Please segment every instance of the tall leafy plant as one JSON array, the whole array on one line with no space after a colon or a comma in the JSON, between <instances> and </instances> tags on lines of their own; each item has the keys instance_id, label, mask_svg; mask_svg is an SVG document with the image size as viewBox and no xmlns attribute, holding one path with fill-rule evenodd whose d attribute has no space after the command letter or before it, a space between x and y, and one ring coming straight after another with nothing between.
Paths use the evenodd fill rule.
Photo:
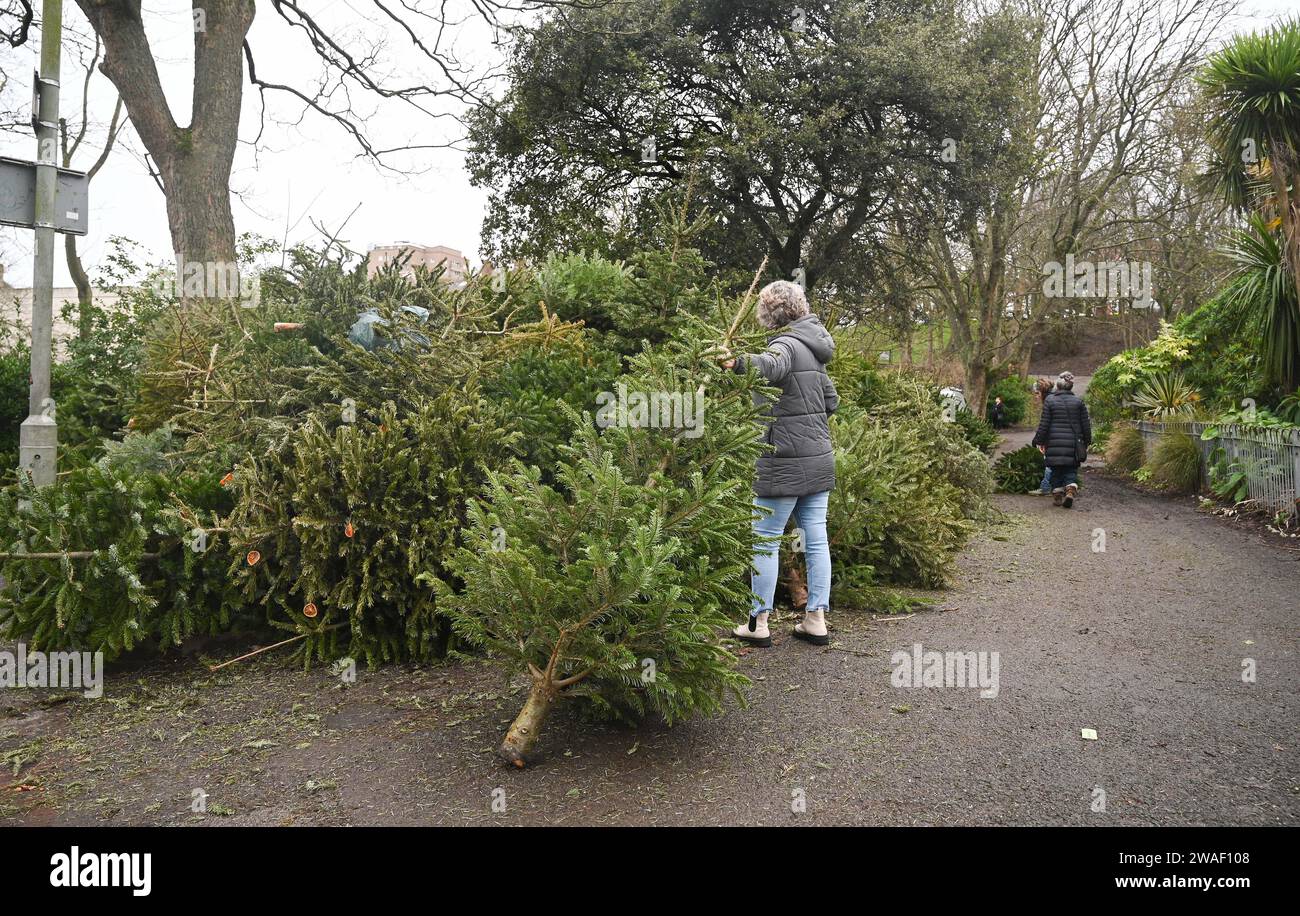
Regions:
<instances>
[{"instance_id":1,"label":"tall leafy plant","mask_svg":"<svg viewBox=\"0 0 1300 916\"><path fill-rule=\"evenodd\" d=\"M1237 267L1234 282L1226 292L1248 317L1258 335L1264 367L1270 379L1288 390L1295 390L1300 383L1300 296L1294 276L1295 264L1288 265L1283 252L1284 241L1280 233L1271 229L1262 216L1254 213L1249 219L1247 228L1233 232L1228 250Z\"/></svg>"},{"instance_id":2,"label":"tall leafy plant","mask_svg":"<svg viewBox=\"0 0 1300 916\"><path fill-rule=\"evenodd\" d=\"M1242 295L1250 295L1262 318L1264 348L1272 375L1292 391L1300 380L1300 245L1300 83L1300 19L1291 19L1263 32L1239 36L1209 60L1199 77L1209 105L1208 137L1218 158L1217 177L1229 201L1240 209L1255 211L1248 233L1239 234L1232 249L1244 277L1252 278L1242 285Z\"/></svg>"},{"instance_id":3,"label":"tall leafy plant","mask_svg":"<svg viewBox=\"0 0 1300 916\"><path fill-rule=\"evenodd\" d=\"M1148 379L1132 399L1132 404L1149 417L1159 419L1190 418L1195 412L1200 399L1199 392L1188 383L1181 372L1167 372Z\"/></svg>"}]
</instances>

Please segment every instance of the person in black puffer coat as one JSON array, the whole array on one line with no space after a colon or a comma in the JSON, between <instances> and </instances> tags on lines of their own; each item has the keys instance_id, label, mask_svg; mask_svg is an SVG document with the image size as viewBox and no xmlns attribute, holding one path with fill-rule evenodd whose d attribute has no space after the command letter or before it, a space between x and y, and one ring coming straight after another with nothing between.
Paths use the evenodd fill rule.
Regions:
<instances>
[{"instance_id":1,"label":"person in black puffer coat","mask_svg":"<svg viewBox=\"0 0 1300 916\"><path fill-rule=\"evenodd\" d=\"M1001 396L997 396L994 403L990 409L990 418L995 429L1002 429L1005 425L1005 406Z\"/></svg>"},{"instance_id":2,"label":"person in black puffer coat","mask_svg":"<svg viewBox=\"0 0 1300 916\"><path fill-rule=\"evenodd\" d=\"M1055 394L1044 401L1040 422L1032 443L1044 454L1045 464L1050 470L1053 503L1070 509L1078 495L1078 468L1084 459L1092 434L1088 410L1083 401L1072 393L1074 378L1069 371L1061 373L1057 380Z\"/></svg>"},{"instance_id":3,"label":"person in black puffer coat","mask_svg":"<svg viewBox=\"0 0 1300 916\"><path fill-rule=\"evenodd\" d=\"M794 637L819 645L830 643L824 616L829 609L831 571L826 519L829 493L835 484L835 461L828 420L839 404L838 394L826 370L836 344L817 316L811 314L802 286L786 281L775 281L759 293L757 313L761 325L776 332L768 340L768 349L763 353L733 357L725 351L719 354L723 365L740 374L752 367L770 384L782 390L778 399L767 406L768 418L763 440L767 447L758 460L755 487L755 551L752 580L754 602L747 622L735 628L733 635L755 646L771 646L768 619L774 600L778 571L779 543L792 512L801 530L808 575L808 595L804 619L794 627Z\"/></svg>"}]
</instances>

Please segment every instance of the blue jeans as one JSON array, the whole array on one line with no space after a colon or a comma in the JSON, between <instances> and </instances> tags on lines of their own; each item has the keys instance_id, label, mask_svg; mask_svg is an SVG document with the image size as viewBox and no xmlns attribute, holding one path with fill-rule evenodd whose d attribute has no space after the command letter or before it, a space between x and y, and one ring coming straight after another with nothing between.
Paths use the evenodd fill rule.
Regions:
<instances>
[{"instance_id":1,"label":"blue jeans","mask_svg":"<svg viewBox=\"0 0 1300 916\"><path fill-rule=\"evenodd\" d=\"M751 616L772 609L779 571L779 545L791 513L795 514L800 529L806 557L808 588L807 610L829 609L831 570L826 521L829 490L798 497L755 497L755 506L772 511L763 517L754 519L755 549L752 580L753 602Z\"/></svg>"},{"instance_id":2,"label":"blue jeans","mask_svg":"<svg viewBox=\"0 0 1300 916\"><path fill-rule=\"evenodd\" d=\"M1045 465L1044 472L1040 487L1041 492L1045 494L1050 493L1051 487L1051 468Z\"/></svg>"},{"instance_id":3,"label":"blue jeans","mask_svg":"<svg viewBox=\"0 0 1300 916\"><path fill-rule=\"evenodd\" d=\"M1077 484L1078 480L1078 465L1068 465L1066 466L1055 466L1050 468L1050 485L1052 489L1063 488L1070 484Z\"/></svg>"}]
</instances>

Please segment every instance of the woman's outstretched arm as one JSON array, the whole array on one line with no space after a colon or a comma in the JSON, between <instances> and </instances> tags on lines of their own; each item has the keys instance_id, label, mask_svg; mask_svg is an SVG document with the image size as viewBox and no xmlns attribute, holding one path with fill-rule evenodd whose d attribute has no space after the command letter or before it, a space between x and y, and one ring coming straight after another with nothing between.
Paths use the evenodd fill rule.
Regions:
<instances>
[{"instance_id":1,"label":"woman's outstretched arm","mask_svg":"<svg viewBox=\"0 0 1300 916\"><path fill-rule=\"evenodd\" d=\"M776 384L783 380L790 372L792 363L792 352L789 346L779 339L772 343L768 350L761 353L736 357L733 371L743 373L748 365L752 365L767 382Z\"/></svg>"}]
</instances>

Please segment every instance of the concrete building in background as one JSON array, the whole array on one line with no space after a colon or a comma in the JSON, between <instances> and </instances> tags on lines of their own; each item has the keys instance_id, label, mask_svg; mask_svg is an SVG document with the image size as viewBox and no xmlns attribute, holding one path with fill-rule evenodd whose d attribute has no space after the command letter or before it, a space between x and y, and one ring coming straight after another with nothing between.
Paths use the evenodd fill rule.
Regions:
<instances>
[{"instance_id":1,"label":"concrete building in background","mask_svg":"<svg viewBox=\"0 0 1300 916\"><path fill-rule=\"evenodd\" d=\"M445 272L441 278L442 282L457 286L465 283L470 269L468 261L459 250L442 245L426 246L403 241L392 244L372 247L368 253L367 270L369 276L373 276L383 267L396 261L405 253L409 253L409 259L402 269L403 276L413 278L416 265L423 265L432 270L440 264L445 265Z\"/></svg>"},{"instance_id":2,"label":"concrete building in background","mask_svg":"<svg viewBox=\"0 0 1300 916\"><path fill-rule=\"evenodd\" d=\"M0 265L0 350L12 347L15 342L15 329L21 340L30 343L33 290L29 287L14 287L5 282L3 265ZM77 315L78 295L75 287L54 287L53 292L53 326L52 337L56 359L66 355L66 343L77 335L76 319ZM109 309L120 299L118 293L96 288L93 293L95 303Z\"/></svg>"}]
</instances>

